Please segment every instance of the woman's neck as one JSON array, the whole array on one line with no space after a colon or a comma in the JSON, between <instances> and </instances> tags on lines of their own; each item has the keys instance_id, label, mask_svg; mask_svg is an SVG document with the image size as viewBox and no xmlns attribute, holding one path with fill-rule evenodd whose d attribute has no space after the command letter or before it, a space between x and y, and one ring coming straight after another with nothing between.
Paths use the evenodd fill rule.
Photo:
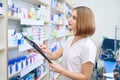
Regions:
<instances>
[{"instance_id":1,"label":"woman's neck","mask_svg":"<svg viewBox=\"0 0 120 80\"><path fill-rule=\"evenodd\" d=\"M85 36L74 36L74 39L79 40L83 38L85 38Z\"/></svg>"},{"instance_id":2,"label":"woman's neck","mask_svg":"<svg viewBox=\"0 0 120 80\"><path fill-rule=\"evenodd\" d=\"M71 46L78 41L86 37L80 36L74 36L73 40L72 41Z\"/></svg>"}]
</instances>

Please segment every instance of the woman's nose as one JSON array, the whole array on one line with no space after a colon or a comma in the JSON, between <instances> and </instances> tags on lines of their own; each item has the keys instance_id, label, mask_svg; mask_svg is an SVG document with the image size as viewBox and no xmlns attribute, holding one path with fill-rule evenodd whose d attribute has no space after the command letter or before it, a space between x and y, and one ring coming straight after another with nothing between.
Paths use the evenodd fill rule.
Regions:
<instances>
[{"instance_id":1,"label":"woman's nose","mask_svg":"<svg viewBox=\"0 0 120 80\"><path fill-rule=\"evenodd\" d=\"M69 23L71 21L71 17L69 17L68 20Z\"/></svg>"}]
</instances>

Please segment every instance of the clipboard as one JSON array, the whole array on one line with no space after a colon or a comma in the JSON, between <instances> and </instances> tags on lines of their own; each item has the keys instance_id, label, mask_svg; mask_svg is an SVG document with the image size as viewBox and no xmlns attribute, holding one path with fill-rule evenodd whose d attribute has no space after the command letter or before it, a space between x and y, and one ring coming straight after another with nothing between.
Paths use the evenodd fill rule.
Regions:
<instances>
[{"instance_id":1,"label":"clipboard","mask_svg":"<svg viewBox=\"0 0 120 80\"><path fill-rule=\"evenodd\" d=\"M52 64L51 60L49 59L39 47L36 43L31 40L30 40L25 36L23 36L26 41L35 49L45 58L48 62Z\"/></svg>"}]
</instances>

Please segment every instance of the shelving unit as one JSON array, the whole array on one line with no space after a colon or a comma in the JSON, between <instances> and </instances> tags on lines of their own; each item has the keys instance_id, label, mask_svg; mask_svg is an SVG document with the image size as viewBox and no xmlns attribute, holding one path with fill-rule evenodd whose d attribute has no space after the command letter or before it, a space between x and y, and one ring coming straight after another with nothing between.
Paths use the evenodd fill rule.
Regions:
<instances>
[{"instance_id":1,"label":"shelving unit","mask_svg":"<svg viewBox=\"0 0 120 80\"><path fill-rule=\"evenodd\" d=\"M0 1L2 3L3 7L3 15L0 15L0 80L7 80L7 75L8 77L7 73L8 75L7 70L7 39L8 41L7 34L7 1L1 0Z\"/></svg>"},{"instance_id":2,"label":"shelving unit","mask_svg":"<svg viewBox=\"0 0 120 80\"><path fill-rule=\"evenodd\" d=\"M20 26L27 26L28 28L28 25L32 25L35 26L33 25L40 26L47 25L49 27L50 27L49 25L56 26L65 27L65 24L63 23L62 24L57 22L53 22L49 19L51 19L51 14L53 13L57 15L60 14L62 14L63 21L64 23L65 21L65 19L66 15L65 10L61 10L60 8L51 6L52 4L51 5L52 1L51 3L52 0L51 0L48 2L45 1L47 0L19 0L25 2L25 3L21 5L23 5L27 3L27 5L30 4L32 6L36 6L40 5L44 6L48 9L47 14L48 12L48 19L44 20L39 20L25 19L17 17L9 16L8 15L8 10L9 4L8 6L8 1L0 0L0 1L3 5L3 13L5 14L1 15L0 16L0 26L1 24L0 29L0 80L7 80L17 75L21 75L21 77L25 75L35 68L41 64L38 62L37 62L33 64L32 64L24 69L21 70L14 73L15 74L9 75L8 74L8 58L10 54L9 55L9 51L15 51L19 49L19 47L18 46L14 46L10 47L8 45L8 36L9 22L12 21L16 23L17 21L17 25L19 22L20 27L15 27L15 29L20 28L22 27ZM54 38L45 38L43 39L43 43L45 42L49 42L50 39L53 40L51 39L55 40L55 39L57 40L62 39L66 37L67 37L67 36L63 34L62 36L57 36ZM38 80L48 80L49 78L49 71L48 69L44 74L39 77ZM69 4L69 3L65 1L67 0L56 0L61 3L63 4L60 4L64 7ZM16 53L16 55L20 53L19 52L15 52L14 54ZM49 69L49 66L47 66L48 68ZM70 7L72 8L71 5ZM18 5L17 7L19 7ZM26 48L25 50L27 50ZM3 63L4 61L4 65ZM60 62L61 64L61 61Z\"/></svg>"},{"instance_id":3,"label":"shelving unit","mask_svg":"<svg viewBox=\"0 0 120 80\"><path fill-rule=\"evenodd\" d=\"M10 20L11 21L12 21L16 23L17 21L17 25L20 25L19 29L20 27L21 29L23 24L23 26L27 26L28 28L29 24L31 26L41 26L42 25L43 26L45 22L46 21L44 20L45 21L41 20L35 20L37 19L32 20L34 19L22 18L11 16L9 16L8 19L8 25ZM28 66L23 69L16 72L11 75L8 76L9 79L17 75L19 75L21 77L25 76L27 74L31 71L40 66L42 64L38 61L36 62L35 63ZM34 7L40 5L44 6L48 8L49 8L49 1L47 4L45 1L39 0L19 0L20 3L24 2L22 3L24 4L22 4L26 9L26 6L24 6L26 4L31 6L29 7ZM12 46L14 47L9 47L8 49L8 53L9 51L11 52L7 55L11 55L12 54L11 51L13 52L17 50L18 50L15 55L20 54L22 53L19 53L20 46ZM48 75L48 69L45 73L40 76L37 80L40 80L44 78L44 79L48 79L49 75L48 77L49 73ZM23 48L25 49L23 50L32 49L32 48L28 43L29 47L25 45L21 46ZM48 21L47 25L49 22L49 18L48 20L46 20L47 23ZM42 40L45 41L49 39L47 39ZM15 29L19 28L17 27L15 27ZM17 3L18 4L16 1L15 4ZM20 5L16 6L19 7L19 6ZM12 26L15 24L11 25ZM14 25L16 26L16 24ZM12 28L14 28L13 26Z\"/></svg>"}]
</instances>

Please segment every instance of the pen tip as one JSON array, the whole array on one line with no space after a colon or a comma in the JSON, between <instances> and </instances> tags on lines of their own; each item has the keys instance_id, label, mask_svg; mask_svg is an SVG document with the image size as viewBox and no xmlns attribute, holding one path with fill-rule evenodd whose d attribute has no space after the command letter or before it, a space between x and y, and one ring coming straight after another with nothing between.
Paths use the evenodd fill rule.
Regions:
<instances>
[{"instance_id":1,"label":"pen tip","mask_svg":"<svg viewBox=\"0 0 120 80\"><path fill-rule=\"evenodd\" d=\"M28 37L24 36L22 36L26 39Z\"/></svg>"}]
</instances>

